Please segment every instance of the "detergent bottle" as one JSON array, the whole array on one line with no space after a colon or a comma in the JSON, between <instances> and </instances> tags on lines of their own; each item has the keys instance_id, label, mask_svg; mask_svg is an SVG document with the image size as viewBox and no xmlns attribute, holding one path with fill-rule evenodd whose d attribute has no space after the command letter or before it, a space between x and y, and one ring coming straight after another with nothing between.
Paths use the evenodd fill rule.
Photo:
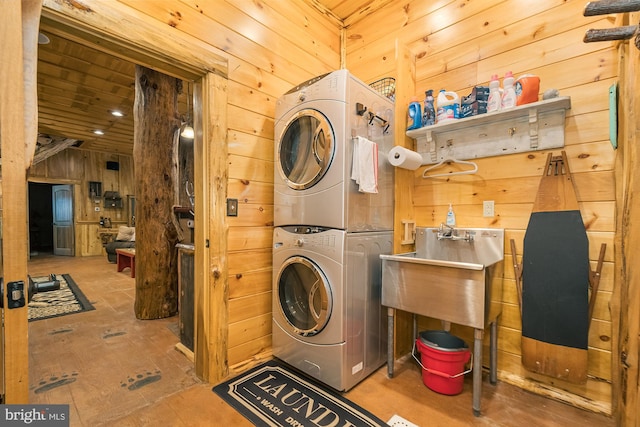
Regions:
<instances>
[{"instance_id":1,"label":"detergent bottle","mask_svg":"<svg viewBox=\"0 0 640 427\"><path fill-rule=\"evenodd\" d=\"M511 71L510 71L505 74L503 82L503 90L501 106L502 109L506 109L511 108L516 106L516 95L514 83L515 83L515 79Z\"/></svg>"},{"instance_id":2,"label":"detergent bottle","mask_svg":"<svg viewBox=\"0 0 640 427\"><path fill-rule=\"evenodd\" d=\"M525 74L517 79L515 83L516 101L517 106L539 101L538 100L540 81L539 77L531 74Z\"/></svg>"},{"instance_id":3,"label":"detergent bottle","mask_svg":"<svg viewBox=\"0 0 640 427\"><path fill-rule=\"evenodd\" d=\"M460 117L460 99L456 92L449 92L443 89L439 93L437 100L437 122L441 123L457 119Z\"/></svg>"},{"instance_id":4,"label":"detergent bottle","mask_svg":"<svg viewBox=\"0 0 640 427\"><path fill-rule=\"evenodd\" d=\"M413 97L408 107L407 126L407 130L417 129L422 127L422 122L421 106L419 101L417 97Z\"/></svg>"},{"instance_id":5,"label":"detergent bottle","mask_svg":"<svg viewBox=\"0 0 640 427\"><path fill-rule=\"evenodd\" d=\"M425 97L423 114L422 125L427 126L434 125L436 121L436 114L435 110L433 94L433 90L427 90L425 93Z\"/></svg>"},{"instance_id":6,"label":"detergent bottle","mask_svg":"<svg viewBox=\"0 0 640 427\"><path fill-rule=\"evenodd\" d=\"M496 74L493 74L491 78L489 85L489 93L487 105L487 112L493 112L501 110L502 96L500 88L500 83Z\"/></svg>"}]
</instances>

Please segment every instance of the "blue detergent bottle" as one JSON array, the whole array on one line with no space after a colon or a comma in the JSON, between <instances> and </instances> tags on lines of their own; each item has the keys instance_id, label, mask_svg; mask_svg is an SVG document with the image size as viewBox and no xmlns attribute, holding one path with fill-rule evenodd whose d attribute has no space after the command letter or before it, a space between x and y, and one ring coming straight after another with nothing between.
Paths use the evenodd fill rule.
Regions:
<instances>
[{"instance_id":1,"label":"blue detergent bottle","mask_svg":"<svg viewBox=\"0 0 640 427\"><path fill-rule=\"evenodd\" d=\"M418 100L417 97L413 97L408 107L407 126L407 130L417 129L422 127L422 123L421 104Z\"/></svg>"},{"instance_id":2,"label":"blue detergent bottle","mask_svg":"<svg viewBox=\"0 0 640 427\"><path fill-rule=\"evenodd\" d=\"M434 125L436 120L436 114L434 104L433 90L426 90L425 95L424 108L422 118L422 126L427 126Z\"/></svg>"}]
</instances>

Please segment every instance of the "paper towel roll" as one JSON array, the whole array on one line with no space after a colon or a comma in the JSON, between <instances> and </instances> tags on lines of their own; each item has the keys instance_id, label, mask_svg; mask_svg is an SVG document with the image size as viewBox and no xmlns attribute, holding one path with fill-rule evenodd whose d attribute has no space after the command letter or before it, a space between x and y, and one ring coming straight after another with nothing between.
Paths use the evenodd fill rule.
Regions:
<instances>
[{"instance_id":1,"label":"paper towel roll","mask_svg":"<svg viewBox=\"0 0 640 427\"><path fill-rule=\"evenodd\" d=\"M388 156L389 163L393 166L411 170L415 170L419 168L422 164L422 156L418 153L400 146L395 146L389 151Z\"/></svg>"}]
</instances>

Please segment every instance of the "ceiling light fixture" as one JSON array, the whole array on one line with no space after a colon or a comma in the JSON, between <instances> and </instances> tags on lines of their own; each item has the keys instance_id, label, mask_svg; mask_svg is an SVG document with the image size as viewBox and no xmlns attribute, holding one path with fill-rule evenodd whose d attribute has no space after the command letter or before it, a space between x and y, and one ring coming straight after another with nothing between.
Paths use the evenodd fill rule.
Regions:
<instances>
[{"instance_id":1,"label":"ceiling light fixture","mask_svg":"<svg viewBox=\"0 0 640 427\"><path fill-rule=\"evenodd\" d=\"M39 32L38 37L38 44L49 44L50 42L50 40L48 36L41 32Z\"/></svg>"},{"instance_id":2,"label":"ceiling light fixture","mask_svg":"<svg viewBox=\"0 0 640 427\"><path fill-rule=\"evenodd\" d=\"M102 130L96 129L98 130L94 130L93 133L97 135L104 135L104 132Z\"/></svg>"},{"instance_id":3,"label":"ceiling light fixture","mask_svg":"<svg viewBox=\"0 0 640 427\"><path fill-rule=\"evenodd\" d=\"M187 82L187 115L185 121L181 124L180 135L181 137L186 139L193 140L195 135L194 130L192 126L191 114L190 99L190 93L189 89L191 83Z\"/></svg>"},{"instance_id":4,"label":"ceiling light fixture","mask_svg":"<svg viewBox=\"0 0 640 427\"><path fill-rule=\"evenodd\" d=\"M110 110L110 112L113 116L118 117L124 117L124 113L118 110Z\"/></svg>"},{"instance_id":5,"label":"ceiling light fixture","mask_svg":"<svg viewBox=\"0 0 640 427\"><path fill-rule=\"evenodd\" d=\"M195 134L194 131L193 127L185 123L182 127L182 129L181 134L180 132L181 137L188 139L194 139Z\"/></svg>"}]
</instances>

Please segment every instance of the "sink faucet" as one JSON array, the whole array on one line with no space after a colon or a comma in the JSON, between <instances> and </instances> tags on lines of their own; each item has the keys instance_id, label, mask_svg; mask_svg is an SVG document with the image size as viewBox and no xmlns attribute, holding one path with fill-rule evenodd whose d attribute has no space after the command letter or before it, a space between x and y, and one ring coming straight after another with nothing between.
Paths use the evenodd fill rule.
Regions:
<instances>
[{"instance_id":1,"label":"sink faucet","mask_svg":"<svg viewBox=\"0 0 640 427\"><path fill-rule=\"evenodd\" d=\"M453 238L453 234L455 230L453 227L448 225L444 223L441 223L439 227L438 233L437 236L438 240L446 239L450 239Z\"/></svg>"},{"instance_id":2,"label":"sink faucet","mask_svg":"<svg viewBox=\"0 0 640 427\"><path fill-rule=\"evenodd\" d=\"M464 236L459 236L458 230L444 223L441 223L438 230L437 236L438 240L448 239L451 240L461 240L465 241L470 242L474 241L475 232L467 230L464 230Z\"/></svg>"}]
</instances>

